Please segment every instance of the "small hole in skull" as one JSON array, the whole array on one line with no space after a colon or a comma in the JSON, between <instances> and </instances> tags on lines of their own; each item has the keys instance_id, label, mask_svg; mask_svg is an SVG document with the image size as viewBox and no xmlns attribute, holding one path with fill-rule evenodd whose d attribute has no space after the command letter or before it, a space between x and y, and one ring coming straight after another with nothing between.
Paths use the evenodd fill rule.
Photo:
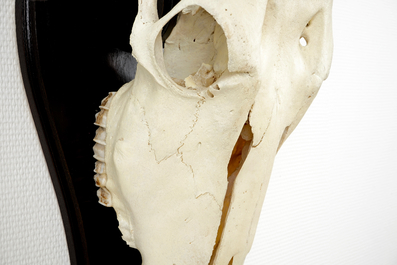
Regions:
<instances>
[{"instance_id":1,"label":"small hole in skull","mask_svg":"<svg viewBox=\"0 0 397 265\"><path fill-rule=\"evenodd\" d=\"M307 46L308 42L307 42L306 38L302 37L300 39L300 45L304 47Z\"/></svg>"},{"instance_id":2,"label":"small hole in skull","mask_svg":"<svg viewBox=\"0 0 397 265\"><path fill-rule=\"evenodd\" d=\"M218 80L227 68L228 57L226 39L223 30L212 15L198 5L193 5L185 8L178 14L176 22L168 36L162 35L165 39L163 52L164 64L169 75L176 84L180 86L199 91L204 91Z\"/></svg>"}]
</instances>

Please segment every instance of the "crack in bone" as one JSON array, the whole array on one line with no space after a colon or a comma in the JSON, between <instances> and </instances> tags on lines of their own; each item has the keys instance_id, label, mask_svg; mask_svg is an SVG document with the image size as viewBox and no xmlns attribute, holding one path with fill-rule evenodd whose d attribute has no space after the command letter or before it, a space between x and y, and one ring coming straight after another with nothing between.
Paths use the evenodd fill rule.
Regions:
<instances>
[{"instance_id":1,"label":"crack in bone","mask_svg":"<svg viewBox=\"0 0 397 265\"><path fill-rule=\"evenodd\" d=\"M158 163L159 163L157 159L155 151L152 144L150 140L151 139L151 135L150 128L148 122L146 118L146 114L145 109L142 105L138 99L136 99L137 103L138 103L139 107L143 114L143 117L141 121L143 122L147 129L148 135L148 145L150 148L150 152L152 152L154 156L155 161Z\"/></svg>"},{"instance_id":2,"label":"crack in bone","mask_svg":"<svg viewBox=\"0 0 397 265\"><path fill-rule=\"evenodd\" d=\"M183 157L183 153L180 149L184 146L184 143L183 143L187 138L193 131L193 129L198 120L198 113L196 112L195 116L196 116L196 119L191 129L191 131L186 134L184 139L180 142L182 144L178 147L177 152L177 154L179 154L180 159L183 164L191 170L189 171L191 171L194 183L194 185L197 189L196 185L194 171L192 165L189 164L184 161ZM197 114L197 117L196 115Z\"/></svg>"},{"instance_id":3,"label":"crack in bone","mask_svg":"<svg viewBox=\"0 0 397 265\"><path fill-rule=\"evenodd\" d=\"M273 109L272 114L271 114L266 127L264 130L258 143L254 145L253 143L252 148L257 148L262 142L267 132L267 131L269 128L273 118L275 115L274 113L275 109L276 104ZM253 104L250 111L249 116L249 118L251 114L254 106L254 104ZM252 127L254 127L251 124L249 125Z\"/></svg>"},{"instance_id":4,"label":"crack in bone","mask_svg":"<svg viewBox=\"0 0 397 265\"><path fill-rule=\"evenodd\" d=\"M196 111L194 115L195 119L193 121L193 125L190 126L191 130L185 135L184 139L180 141L181 144L182 145L177 148L179 150L184 144L183 142L186 140L189 135L193 132L194 128L198 121L199 117L199 112L201 107L205 102L204 98L201 98L196 104Z\"/></svg>"},{"instance_id":5,"label":"crack in bone","mask_svg":"<svg viewBox=\"0 0 397 265\"><path fill-rule=\"evenodd\" d=\"M179 149L185 144L182 144L178 149L177 154L179 154L179 157L181 161L185 166L189 168L192 174L193 178L193 180L195 179L193 167L185 162L183 159L183 151L182 153Z\"/></svg>"},{"instance_id":6,"label":"crack in bone","mask_svg":"<svg viewBox=\"0 0 397 265\"><path fill-rule=\"evenodd\" d=\"M147 128L148 136L148 146L150 146L150 152L153 152L156 163L159 164L164 161L175 155L180 154L180 153L179 149L185 144L183 143L187 138L193 131L196 124L198 122L199 116L200 107L205 103L205 99L198 95L202 98L196 103L196 111L194 115L193 123L190 127L190 130L184 137L180 142L180 145L177 147L175 152L159 160L157 157L155 149L154 149L150 139L151 139L151 135L150 128L149 124L146 118L146 114L145 109L142 105L138 99L136 99L139 106L143 114L143 118L142 121L146 127Z\"/></svg>"},{"instance_id":7,"label":"crack in bone","mask_svg":"<svg viewBox=\"0 0 397 265\"><path fill-rule=\"evenodd\" d=\"M147 129L148 135L148 146L150 146L150 152L153 152L154 158L157 164L159 164L164 161L175 155L179 155L179 157L182 163L187 167L188 167L192 174L193 179L195 188L196 188L196 194L197 192L197 188L195 180L195 176L194 171L192 165L189 164L184 161L183 157L183 153L180 149L184 146L184 142L193 131L196 124L197 124L199 117L199 113L201 106L205 103L205 99L203 98L196 103L196 111L194 115L195 119L194 117L193 123L190 127L190 130L184 137L180 142L181 146L177 147L177 151L167 156L160 160L157 159L156 153L150 140L151 138L150 128L148 122L145 117L146 115L145 109L142 105L138 99L137 98L137 102L143 114L143 118L142 121L145 125ZM196 198L201 195L199 194L200 195L196 195ZM216 202L218 206L219 206L219 202Z\"/></svg>"},{"instance_id":8,"label":"crack in bone","mask_svg":"<svg viewBox=\"0 0 397 265\"><path fill-rule=\"evenodd\" d=\"M196 104L196 110L195 115L194 113L195 118L191 127L191 130L185 135L184 139L180 141L181 145L177 148L177 154L179 154L181 162L187 167L189 168L192 173L192 175L196 192L197 194L197 188L194 171L192 165L191 165L187 163L183 160L183 153L180 149L184 146L184 142L193 131L196 124L197 124L199 117L199 113L201 106L205 103L205 99L201 98Z\"/></svg>"},{"instance_id":9,"label":"crack in bone","mask_svg":"<svg viewBox=\"0 0 397 265\"><path fill-rule=\"evenodd\" d=\"M218 206L220 211L222 211L222 205L218 203L215 197L212 193L208 192L203 192L205 193L202 193L196 196L196 200L197 199L200 197L208 195L209 196L215 201Z\"/></svg>"}]
</instances>

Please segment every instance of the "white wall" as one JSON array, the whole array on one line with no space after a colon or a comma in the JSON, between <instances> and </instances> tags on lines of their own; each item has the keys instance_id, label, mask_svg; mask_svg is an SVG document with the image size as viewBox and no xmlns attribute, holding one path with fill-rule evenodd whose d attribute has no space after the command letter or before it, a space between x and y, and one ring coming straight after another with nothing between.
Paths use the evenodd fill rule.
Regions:
<instances>
[{"instance_id":1,"label":"white wall","mask_svg":"<svg viewBox=\"0 0 397 265\"><path fill-rule=\"evenodd\" d=\"M330 76L323 84L317 97L300 124L283 146L277 156L264 205L254 244L245 264L251 265L266 264L355 264L366 265L397 264L397 59L397 1L339 1L335 0L333 9L334 53Z\"/></svg>"},{"instance_id":2,"label":"white wall","mask_svg":"<svg viewBox=\"0 0 397 265\"><path fill-rule=\"evenodd\" d=\"M53 187L41 149L26 97L19 66L19 62L16 43L15 24L15 0L0 0L0 7L0 140L0 265L55 265L70 264L62 220Z\"/></svg>"}]
</instances>

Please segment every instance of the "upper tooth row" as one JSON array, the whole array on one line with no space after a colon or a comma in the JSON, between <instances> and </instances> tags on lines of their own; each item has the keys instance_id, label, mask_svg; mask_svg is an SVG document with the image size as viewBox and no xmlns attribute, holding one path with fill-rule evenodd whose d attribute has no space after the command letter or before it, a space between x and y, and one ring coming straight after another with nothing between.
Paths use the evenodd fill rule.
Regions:
<instances>
[{"instance_id":1,"label":"upper tooth row","mask_svg":"<svg viewBox=\"0 0 397 265\"><path fill-rule=\"evenodd\" d=\"M96 186L101 187L98 190L97 195L99 199L99 203L105 206L110 207L112 206L111 194L106 187L107 178L106 171L105 157L106 135L106 130L107 116L110 105L115 92L110 92L106 98L102 100L100 107L101 111L95 115L96 120L94 124L100 126L96 131L96 135L94 139L96 143L93 148L94 152L94 157L99 161L96 161L95 166L94 172L97 173L94 177L95 182Z\"/></svg>"}]
</instances>

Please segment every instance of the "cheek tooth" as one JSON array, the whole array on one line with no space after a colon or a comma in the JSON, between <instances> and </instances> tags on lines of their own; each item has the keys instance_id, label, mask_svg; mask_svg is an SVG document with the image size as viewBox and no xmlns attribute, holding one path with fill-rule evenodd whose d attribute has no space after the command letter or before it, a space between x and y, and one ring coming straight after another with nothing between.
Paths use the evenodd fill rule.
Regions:
<instances>
[{"instance_id":1,"label":"cheek tooth","mask_svg":"<svg viewBox=\"0 0 397 265\"><path fill-rule=\"evenodd\" d=\"M108 96L102 100L100 108L105 110L109 110L110 105L113 98L113 95L117 92L110 92Z\"/></svg>"},{"instance_id":2,"label":"cheek tooth","mask_svg":"<svg viewBox=\"0 0 397 265\"><path fill-rule=\"evenodd\" d=\"M105 155L105 146L97 143L98 144L95 144L93 148L94 152L94 158L102 162L106 162L104 161Z\"/></svg>"},{"instance_id":3,"label":"cheek tooth","mask_svg":"<svg viewBox=\"0 0 397 265\"><path fill-rule=\"evenodd\" d=\"M99 199L99 203L105 206L110 207L112 206L111 194L105 186L107 182L107 178L105 160L106 133L107 114L111 103L112 99L116 92L110 92L106 98L102 100L100 108L102 110L94 116L96 120L94 124L98 126L94 140L96 143L93 148L94 154L94 158L99 160L95 162L95 167L94 172L98 174L94 175L95 185L101 188L97 190L97 195Z\"/></svg>"},{"instance_id":4,"label":"cheek tooth","mask_svg":"<svg viewBox=\"0 0 397 265\"><path fill-rule=\"evenodd\" d=\"M94 176L95 184L98 187L105 187L107 180L107 175L105 174L97 174Z\"/></svg>"},{"instance_id":5,"label":"cheek tooth","mask_svg":"<svg viewBox=\"0 0 397 265\"><path fill-rule=\"evenodd\" d=\"M106 145L106 141L105 143L106 137L106 130L104 128L100 127L96 130L96 135L94 139L95 142L103 145Z\"/></svg>"},{"instance_id":6,"label":"cheek tooth","mask_svg":"<svg viewBox=\"0 0 397 265\"><path fill-rule=\"evenodd\" d=\"M105 188L101 188L97 190L97 195L99 199L98 203L99 202L102 206L103 205L107 207L111 207L112 206L111 195L109 191Z\"/></svg>"},{"instance_id":7,"label":"cheek tooth","mask_svg":"<svg viewBox=\"0 0 397 265\"><path fill-rule=\"evenodd\" d=\"M95 162L95 167L94 172L100 174L102 174L106 172L106 170L105 163L98 161Z\"/></svg>"},{"instance_id":8,"label":"cheek tooth","mask_svg":"<svg viewBox=\"0 0 397 265\"><path fill-rule=\"evenodd\" d=\"M108 110L104 109L103 108L100 112L95 115L96 120L94 124L101 127L106 128L106 122L107 114Z\"/></svg>"}]
</instances>

